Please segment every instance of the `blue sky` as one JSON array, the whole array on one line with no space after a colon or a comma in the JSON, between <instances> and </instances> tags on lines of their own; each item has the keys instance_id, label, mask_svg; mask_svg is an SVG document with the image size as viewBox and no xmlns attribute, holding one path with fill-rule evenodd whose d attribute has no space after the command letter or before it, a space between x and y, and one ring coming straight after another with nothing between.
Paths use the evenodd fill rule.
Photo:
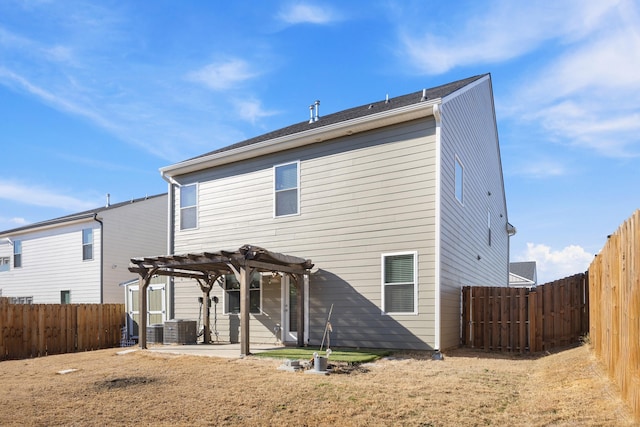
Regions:
<instances>
[{"instance_id":1,"label":"blue sky","mask_svg":"<svg viewBox=\"0 0 640 427\"><path fill-rule=\"evenodd\" d=\"M509 218L519 231L511 240L511 261L537 260L540 283L584 271L610 235L638 206L640 175L640 6L635 1L573 1L549 2L491 1L339 1L203 2L146 1L142 2L9 0L0 2L0 231L100 206L109 192L113 203L167 191L157 168L308 118L309 103L321 99L321 115L487 72L492 76Z\"/></svg>"}]
</instances>

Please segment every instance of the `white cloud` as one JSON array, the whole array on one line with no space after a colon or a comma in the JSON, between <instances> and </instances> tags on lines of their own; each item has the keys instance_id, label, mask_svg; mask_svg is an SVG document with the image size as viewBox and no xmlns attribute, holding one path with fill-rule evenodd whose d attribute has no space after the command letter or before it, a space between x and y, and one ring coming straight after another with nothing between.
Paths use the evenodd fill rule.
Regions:
<instances>
[{"instance_id":1,"label":"white cloud","mask_svg":"<svg viewBox=\"0 0 640 427\"><path fill-rule=\"evenodd\" d=\"M440 31L435 31L436 26L428 26L426 31L420 32L400 26L401 52L407 56L418 70L430 74L438 74L446 72L456 67L463 66L502 62L525 54L540 47L544 43L556 39L563 41L580 39L584 37L595 27L599 25L602 17L615 7L615 3L593 2L586 4L581 1L574 0L556 3L552 6L544 5L534 2L527 3L506 1L494 1L481 10L470 7L468 16L457 25L451 25Z\"/></svg>"},{"instance_id":2,"label":"white cloud","mask_svg":"<svg viewBox=\"0 0 640 427\"><path fill-rule=\"evenodd\" d=\"M236 111L239 117L244 120L249 122L254 123L259 119L265 117L270 117L279 113L275 111L269 111L264 109L260 101L256 99L242 100L237 99L233 101Z\"/></svg>"},{"instance_id":3,"label":"white cloud","mask_svg":"<svg viewBox=\"0 0 640 427\"><path fill-rule=\"evenodd\" d=\"M518 261L536 261L538 279L538 283L542 284L580 273L585 272L588 268L595 255L587 252L580 246L576 245L570 245L560 250L554 250L549 246L542 244L527 243L527 248L524 254L516 257Z\"/></svg>"},{"instance_id":4,"label":"white cloud","mask_svg":"<svg viewBox=\"0 0 640 427\"><path fill-rule=\"evenodd\" d=\"M526 162L524 162L519 165L512 167L510 171L512 175L517 175L526 177L539 179L540 178L549 178L567 175L568 171L565 165L555 160L543 159L526 159Z\"/></svg>"},{"instance_id":5,"label":"white cloud","mask_svg":"<svg viewBox=\"0 0 640 427\"><path fill-rule=\"evenodd\" d=\"M31 186L13 182L0 180L0 198L14 202L28 205L46 207L52 207L67 211L81 211L91 209L96 207L95 202L88 201L79 199L59 193L49 189L37 186Z\"/></svg>"},{"instance_id":6,"label":"white cloud","mask_svg":"<svg viewBox=\"0 0 640 427\"><path fill-rule=\"evenodd\" d=\"M304 23L319 24L327 24L340 19L335 12L327 8L314 5L304 4L296 4L290 6L286 9L281 10L278 16L278 18L288 24L300 24Z\"/></svg>"},{"instance_id":7,"label":"white cloud","mask_svg":"<svg viewBox=\"0 0 640 427\"><path fill-rule=\"evenodd\" d=\"M250 65L244 60L235 58L224 61L210 64L198 70L192 72L188 74L188 78L194 81L202 83L206 86L214 90L224 90L232 88L243 82L251 79L259 75L259 73L251 69Z\"/></svg>"}]
</instances>

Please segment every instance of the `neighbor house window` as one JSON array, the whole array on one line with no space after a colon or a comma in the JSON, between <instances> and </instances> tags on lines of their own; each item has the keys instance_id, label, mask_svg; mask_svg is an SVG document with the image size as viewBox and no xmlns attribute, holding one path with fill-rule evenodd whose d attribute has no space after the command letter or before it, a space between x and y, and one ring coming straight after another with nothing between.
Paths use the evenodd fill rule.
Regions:
<instances>
[{"instance_id":1,"label":"neighbor house window","mask_svg":"<svg viewBox=\"0 0 640 427\"><path fill-rule=\"evenodd\" d=\"M70 294L70 290L62 290L60 293L60 303L63 304L69 304L71 303Z\"/></svg>"},{"instance_id":2,"label":"neighbor house window","mask_svg":"<svg viewBox=\"0 0 640 427\"><path fill-rule=\"evenodd\" d=\"M191 184L180 187L180 229L183 230L197 228L197 184Z\"/></svg>"},{"instance_id":3,"label":"neighbor house window","mask_svg":"<svg viewBox=\"0 0 640 427\"><path fill-rule=\"evenodd\" d=\"M224 286L225 290L225 314L240 314L240 284L235 275L231 274L225 276ZM256 272L251 278L249 294L250 304L250 313L257 314L261 314L261 277L259 272Z\"/></svg>"},{"instance_id":4,"label":"neighbor house window","mask_svg":"<svg viewBox=\"0 0 640 427\"><path fill-rule=\"evenodd\" d=\"M417 252L404 252L404 253L382 254L382 304L384 313L417 313Z\"/></svg>"},{"instance_id":5,"label":"neighbor house window","mask_svg":"<svg viewBox=\"0 0 640 427\"><path fill-rule=\"evenodd\" d=\"M14 240L13 252L14 256L14 268L18 268L22 267L22 248L21 241L19 240Z\"/></svg>"},{"instance_id":6,"label":"neighbor house window","mask_svg":"<svg viewBox=\"0 0 640 427\"><path fill-rule=\"evenodd\" d=\"M10 258L8 257L0 257L0 272L7 271L11 270L10 269Z\"/></svg>"},{"instance_id":7,"label":"neighbor house window","mask_svg":"<svg viewBox=\"0 0 640 427\"><path fill-rule=\"evenodd\" d=\"M82 259L85 260L93 260L93 230L89 228L82 230L82 254L83 252Z\"/></svg>"},{"instance_id":8,"label":"neighbor house window","mask_svg":"<svg viewBox=\"0 0 640 427\"><path fill-rule=\"evenodd\" d=\"M464 189L463 191L464 183L464 169L462 163L456 155L455 162L455 196L458 201L462 204L464 201Z\"/></svg>"},{"instance_id":9,"label":"neighbor house window","mask_svg":"<svg viewBox=\"0 0 640 427\"><path fill-rule=\"evenodd\" d=\"M276 217L299 214L299 162L286 163L288 164L276 165L274 168L274 209Z\"/></svg>"}]
</instances>

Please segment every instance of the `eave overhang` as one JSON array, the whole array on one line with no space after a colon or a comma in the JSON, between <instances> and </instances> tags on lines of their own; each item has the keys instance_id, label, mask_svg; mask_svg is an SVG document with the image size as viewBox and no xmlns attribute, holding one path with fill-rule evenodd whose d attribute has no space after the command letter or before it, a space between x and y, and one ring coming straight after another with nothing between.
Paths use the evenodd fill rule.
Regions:
<instances>
[{"instance_id":1,"label":"eave overhang","mask_svg":"<svg viewBox=\"0 0 640 427\"><path fill-rule=\"evenodd\" d=\"M346 136L383 127L431 116L434 114L434 106L441 103L441 98L437 98L383 112L373 114L323 126L296 133L209 155L188 160L159 169L163 178L170 182L175 177L222 165L279 152Z\"/></svg>"}]
</instances>

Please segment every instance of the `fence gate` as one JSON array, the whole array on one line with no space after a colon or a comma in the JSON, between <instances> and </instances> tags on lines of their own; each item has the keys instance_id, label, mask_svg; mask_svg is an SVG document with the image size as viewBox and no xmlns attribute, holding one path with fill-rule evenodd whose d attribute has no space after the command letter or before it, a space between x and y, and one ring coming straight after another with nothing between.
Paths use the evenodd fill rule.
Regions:
<instances>
[{"instance_id":1,"label":"fence gate","mask_svg":"<svg viewBox=\"0 0 640 427\"><path fill-rule=\"evenodd\" d=\"M531 289L525 288L485 287L464 287L462 291L463 310L462 317L462 333L461 342L463 346L494 351L517 352L538 352L578 342L581 337L589 331L588 274L578 274Z\"/></svg>"}]
</instances>

